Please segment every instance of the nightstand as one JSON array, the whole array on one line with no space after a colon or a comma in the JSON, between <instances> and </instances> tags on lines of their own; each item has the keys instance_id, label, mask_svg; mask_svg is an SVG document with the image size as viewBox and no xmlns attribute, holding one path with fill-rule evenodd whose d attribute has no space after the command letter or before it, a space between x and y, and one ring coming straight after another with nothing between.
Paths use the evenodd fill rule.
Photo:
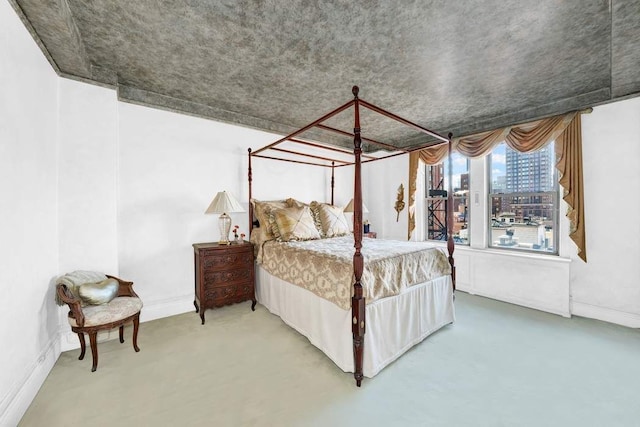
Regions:
<instances>
[{"instance_id":1,"label":"nightstand","mask_svg":"<svg viewBox=\"0 0 640 427\"><path fill-rule=\"evenodd\" d=\"M255 310L256 301L254 287L254 260L253 245L248 242L238 244L222 245L215 243L201 243L193 244L194 251L195 293L194 305L204 325L205 321L204 313L206 309L232 304L248 300L252 301L251 309Z\"/></svg>"},{"instance_id":2,"label":"nightstand","mask_svg":"<svg viewBox=\"0 0 640 427\"><path fill-rule=\"evenodd\" d=\"M373 238L377 238L377 233L375 232L367 232L369 233L364 233L363 235L364 237Z\"/></svg>"}]
</instances>

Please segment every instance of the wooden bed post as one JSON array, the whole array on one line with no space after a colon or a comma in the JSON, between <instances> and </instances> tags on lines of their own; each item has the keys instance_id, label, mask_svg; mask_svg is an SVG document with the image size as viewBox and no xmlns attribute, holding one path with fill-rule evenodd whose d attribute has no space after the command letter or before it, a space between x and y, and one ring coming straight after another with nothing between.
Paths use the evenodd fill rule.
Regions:
<instances>
[{"instance_id":1,"label":"wooden bed post","mask_svg":"<svg viewBox=\"0 0 640 427\"><path fill-rule=\"evenodd\" d=\"M334 176L335 170L335 161L332 161L331 166L331 205L334 205L334 196L335 178L335 174Z\"/></svg>"},{"instance_id":2,"label":"wooden bed post","mask_svg":"<svg viewBox=\"0 0 640 427\"><path fill-rule=\"evenodd\" d=\"M252 155L251 157L252 149L248 147L248 173L249 207L248 205L249 213L249 227L247 235L250 236L253 228L253 204L251 203L252 195Z\"/></svg>"},{"instance_id":3,"label":"wooden bed post","mask_svg":"<svg viewBox=\"0 0 640 427\"><path fill-rule=\"evenodd\" d=\"M453 288L454 292L456 288L455 265L453 254L455 249L455 245L453 237L453 210L454 202L453 204L452 163L452 147L453 143L452 138L453 134L449 132L448 137L448 190L447 207L447 233L448 237L447 242L448 258L451 268L451 273Z\"/></svg>"},{"instance_id":4,"label":"wooden bed post","mask_svg":"<svg viewBox=\"0 0 640 427\"><path fill-rule=\"evenodd\" d=\"M354 242L355 252L353 258L354 274L355 278L354 291L351 304L352 308L352 326L353 342L354 364L354 377L359 388L363 378L363 358L365 327L365 301L361 279L363 273L364 261L361 251L363 234L362 215L361 157L362 150L361 146L358 87L354 86L352 90L354 97L354 145L355 165L354 188Z\"/></svg>"}]
</instances>

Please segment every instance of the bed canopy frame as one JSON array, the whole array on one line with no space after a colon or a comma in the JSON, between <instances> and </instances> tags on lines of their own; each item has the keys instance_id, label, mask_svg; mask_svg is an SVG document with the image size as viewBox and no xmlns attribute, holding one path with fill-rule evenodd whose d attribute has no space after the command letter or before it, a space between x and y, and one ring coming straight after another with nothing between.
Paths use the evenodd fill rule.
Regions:
<instances>
[{"instance_id":1,"label":"bed canopy frame","mask_svg":"<svg viewBox=\"0 0 640 427\"><path fill-rule=\"evenodd\" d=\"M252 158L261 158L331 168L331 204L334 203L335 167L354 166L354 187L353 206L354 246L353 265L355 281L351 303L354 364L354 377L359 388L363 378L363 365L365 324L365 302L361 280L364 268L364 258L361 252L363 235L362 214L362 187L361 164L411 153L433 145L448 144L448 162L447 225L447 248L453 286L455 292L455 274L453 228L452 155L452 133L445 137L363 100L358 97L359 90L358 86L353 86L352 91L354 98L311 123L274 142L254 151L248 148L248 173L249 199L252 200ZM408 149L362 137L360 125L360 111L361 107L393 120L429 136L436 140L415 148ZM353 151L337 147L324 145L301 139L299 135L313 128L353 138ZM350 161L276 147L285 142L291 142L302 146L350 155L353 154L354 160ZM354 125L353 134L322 123L353 106L354 108ZM377 157L362 152L362 141L395 152ZM282 158L264 154L268 150L278 153L283 153L294 158ZM253 229L253 205L249 202L249 230ZM301 160L297 158L306 158L312 160Z\"/></svg>"}]
</instances>

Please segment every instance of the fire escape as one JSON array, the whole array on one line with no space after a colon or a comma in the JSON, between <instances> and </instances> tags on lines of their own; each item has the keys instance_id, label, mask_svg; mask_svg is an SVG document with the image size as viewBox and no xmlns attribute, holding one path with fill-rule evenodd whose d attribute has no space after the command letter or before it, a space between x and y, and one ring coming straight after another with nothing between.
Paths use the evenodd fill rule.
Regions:
<instances>
[{"instance_id":1,"label":"fire escape","mask_svg":"<svg viewBox=\"0 0 640 427\"><path fill-rule=\"evenodd\" d=\"M434 189L430 189L428 193L429 197L427 205L427 235L429 240L447 240L447 191L443 189L444 183L442 178Z\"/></svg>"}]
</instances>

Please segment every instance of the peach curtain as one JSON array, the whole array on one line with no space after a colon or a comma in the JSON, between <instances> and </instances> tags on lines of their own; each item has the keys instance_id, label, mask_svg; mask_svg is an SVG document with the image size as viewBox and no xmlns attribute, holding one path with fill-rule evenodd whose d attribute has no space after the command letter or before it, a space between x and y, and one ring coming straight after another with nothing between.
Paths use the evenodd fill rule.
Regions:
<instances>
[{"instance_id":1,"label":"peach curtain","mask_svg":"<svg viewBox=\"0 0 640 427\"><path fill-rule=\"evenodd\" d=\"M556 139L555 151L556 155L556 167L560 174L559 183L563 189L563 198L568 205L568 210L566 215L570 221L570 228L569 235L578 248L578 255L583 261L587 262L586 249L586 238L584 214L582 155L581 126L581 114L576 114L574 119L562 133Z\"/></svg>"},{"instance_id":2,"label":"peach curtain","mask_svg":"<svg viewBox=\"0 0 640 427\"><path fill-rule=\"evenodd\" d=\"M467 157L479 157L489 154L494 147L503 141L510 147L519 152L531 152L542 148L551 141L556 140L557 169L560 173L560 184L564 190L564 199L569 205L567 216L571 223L570 236L578 247L578 254L586 263L586 247L584 223L583 190L582 180L581 131L580 113L571 112L566 114L532 122L455 139L452 141L453 149ZM409 166L409 221L408 238L410 239L415 227L415 200L417 173L420 159L427 164L438 164L447 157L447 144L440 144L410 153Z\"/></svg>"}]
</instances>

